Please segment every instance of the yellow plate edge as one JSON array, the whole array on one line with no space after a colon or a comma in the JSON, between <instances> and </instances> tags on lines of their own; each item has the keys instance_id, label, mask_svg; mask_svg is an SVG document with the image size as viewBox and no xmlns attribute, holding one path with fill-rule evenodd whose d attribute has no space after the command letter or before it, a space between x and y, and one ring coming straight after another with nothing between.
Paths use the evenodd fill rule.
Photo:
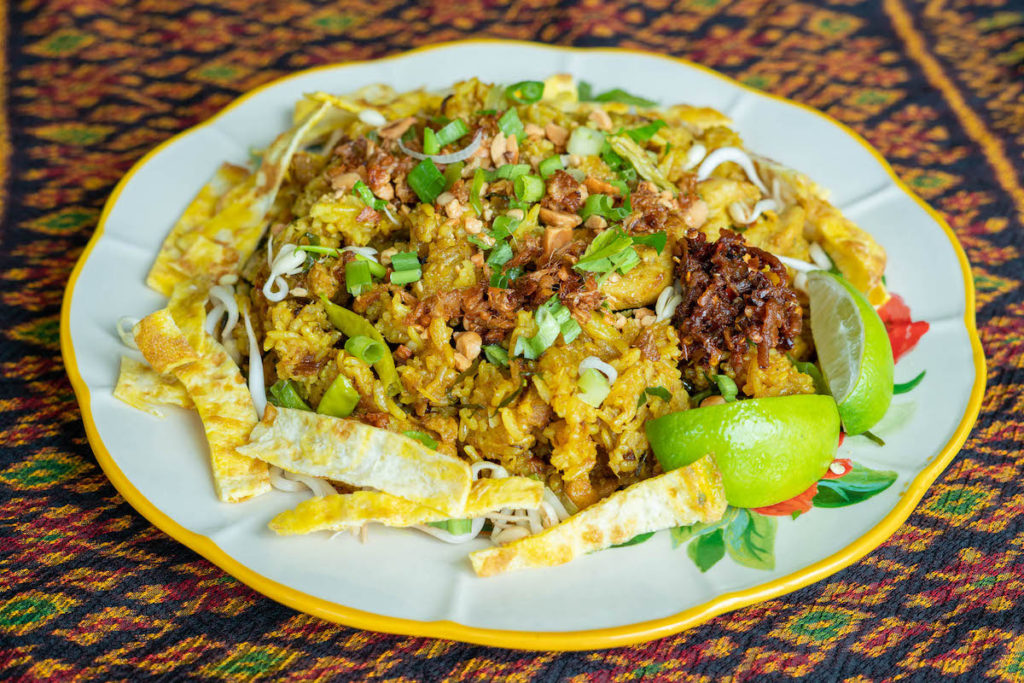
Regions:
<instances>
[{"instance_id":1,"label":"yellow plate edge","mask_svg":"<svg viewBox=\"0 0 1024 683\"><path fill-rule=\"evenodd\" d=\"M103 232L107 217L129 179L154 156L175 141L207 125L256 94L295 77L360 61L335 63L302 70L274 80L244 94L209 119L166 140L142 157L121 179L106 202L95 231L73 269L63 297L60 330L61 354L81 409L87 438L103 471L127 502L158 528L258 592L296 610L351 627L403 635L449 639L498 647L537 650L583 650L625 646L668 636L701 624L715 616L789 593L833 574L858 560L889 538L910 514L928 488L959 452L978 416L986 384L986 364L975 321L975 290L969 262L953 230L936 210L915 194L896 174L884 157L856 131L830 116L807 105L748 86L710 68L682 58L623 48L579 48L547 45L526 41L478 39L433 44L372 61L385 61L457 45L512 44L574 52L640 54L682 64L700 70L747 91L799 107L834 124L867 150L881 165L898 187L915 201L943 228L958 258L965 286L965 324L971 343L976 376L966 410L954 434L932 462L915 477L892 510L873 529L842 550L796 572L755 587L721 595L705 603L667 617L623 626L583 631L535 632L480 628L447 621L420 621L374 614L314 597L265 577L232 558L207 537L185 529L143 496L120 470L101 440L90 410L91 396L78 368L68 326L72 296L80 271Z\"/></svg>"}]
</instances>

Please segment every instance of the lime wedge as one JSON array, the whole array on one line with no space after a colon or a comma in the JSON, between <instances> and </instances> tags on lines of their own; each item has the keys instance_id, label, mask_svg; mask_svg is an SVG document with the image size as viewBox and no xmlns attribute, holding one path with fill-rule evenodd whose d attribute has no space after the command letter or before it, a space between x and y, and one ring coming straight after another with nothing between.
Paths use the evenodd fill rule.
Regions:
<instances>
[{"instance_id":1,"label":"lime wedge","mask_svg":"<svg viewBox=\"0 0 1024 683\"><path fill-rule=\"evenodd\" d=\"M787 500L803 492L823 476L833 459L838 445L840 419L835 403L829 395L795 395L742 400L672 413L646 423L646 432L652 449L665 471L688 465L711 452L721 472L727 501L735 507L763 507Z\"/></svg>"},{"instance_id":2,"label":"lime wedge","mask_svg":"<svg viewBox=\"0 0 1024 683\"><path fill-rule=\"evenodd\" d=\"M863 433L873 427L885 414L892 400L894 363L891 347L884 325L875 310L861 293L843 278L824 271L815 271L807 274L807 286L810 302L811 328L822 371L837 404L845 432L852 435Z\"/></svg>"}]
</instances>

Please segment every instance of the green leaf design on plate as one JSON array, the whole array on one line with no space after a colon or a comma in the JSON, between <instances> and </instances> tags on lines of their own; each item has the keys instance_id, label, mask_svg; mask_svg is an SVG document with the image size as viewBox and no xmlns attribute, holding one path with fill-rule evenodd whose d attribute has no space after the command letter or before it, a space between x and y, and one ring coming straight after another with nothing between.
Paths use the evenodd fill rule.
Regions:
<instances>
[{"instance_id":1,"label":"green leaf design on plate","mask_svg":"<svg viewBox=\"0 0 1024 683\"><path fill-rule=\"evenodd\" d=\"M876 495L891 486L898 476L896 472L874 470L855 463L851 471L845 476L839 479L829 479L821 480L818 484L818 492L812 500L814 507L831 508L843 507L863 501Z\"/></svg>"},{"instance_id":2,"label":"green leaf design on plate","mask_svg":"<svg viewBox=\"0 0 1024 683\"><path fill-rule=\"evenodd\" d=\"M745 509L740 509L734 520L725 530L724 537L726 550L731 558L739 564L750 568L770 570L774 568L774 549L777 521L774 517L767 516Z\"/></svg>"},{"instance_id":3,"label":"green leaf design on plate","mask_svg":"<svg viewBox=\"0 0 1024 683\"><path fill-rule=\"evenodd\" d=\"M707 524L699 522L689 526L682 526L670 529L670 533L673 541L673 547L678 547L691 539L705 535L728 525L738 513L738 508L728 507L721 520Z\"/></svg>"},{"instance_id":4,"label":"green leaf design on plate","mask_svg":"<svg viewBox=\"0 0 1024 683\"><path fill-rule=\"evenodd\" d=\"M724 535L722 529L717 529L710 533L700 535L688 545L687 550L688 555L702 573L708 570L724 557L725 551Z\"/></svg>"},{"instance_id":5,"label":"green leaf design on plate","mask_svg":"<svg viewBox=\"0 0 1024 683\"><path fill-rule=\"evenodd\" d=\"M642 533L623 543L611 546L613 548L618 548L637 545L646 541L653 537L655 532L645 532L647 533Z\"/></svg>"}]
</instances>

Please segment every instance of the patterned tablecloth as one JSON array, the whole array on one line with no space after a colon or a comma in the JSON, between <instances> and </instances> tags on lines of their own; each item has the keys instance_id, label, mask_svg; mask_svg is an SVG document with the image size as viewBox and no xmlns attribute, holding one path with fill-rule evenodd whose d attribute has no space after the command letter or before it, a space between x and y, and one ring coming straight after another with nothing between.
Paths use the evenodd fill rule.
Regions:
<instances>
[{"instance_id":1,"label":"patterned tablecloth","mask_svg":"<svg viewBox=\"0 0 1024 683\"><path fill-rule=\"evenodd\" d=\"M395 0L344 2L223 0L177 1L23 0L0 13L4 78L0 98L0 331L0 677L13 680L232 677L389 679L637 680L774 679L790 674L821 680L925 679L944 673L966 680L1024 678L1024 488L1017 466L1024 452L1024 323L1022 235L1024 222L1024 6L1013 0L988 0L975 6L948 0L833 0L819 3L734 0L557 3L551 0L475 0L418 5ZM152 527L120 498L94 462L58 352L59 306L64 285L113 186L132 163L161 141L213 114L238 95L265 81L314 64L374 58L429 43L485 36L591 46L624 46L688 57L754 86L816 106L858 130L884 154L909 185L947 217L968 252L978 290L978 321L989 365L989 386L978 424L957 459L892 538L856 565L796 593L726 615L685 633L641 646L601 652L527 653L358 631L299 614L260 596Z\"/></svg>"}]
</instances>

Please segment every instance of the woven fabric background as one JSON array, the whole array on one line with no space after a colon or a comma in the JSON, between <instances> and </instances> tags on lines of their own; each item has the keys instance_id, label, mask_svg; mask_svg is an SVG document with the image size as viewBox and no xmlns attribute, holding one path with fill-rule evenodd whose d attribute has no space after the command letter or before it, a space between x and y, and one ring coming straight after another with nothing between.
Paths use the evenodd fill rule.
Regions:
<instances>
[{"instance_id":1,"label":"woven fabric background","mask_svg":"<svg viewBox=\"0 0 1024 683\"><path fill-rule=\"evenodd\" d=\"M1024 5L1017 1L832 0L820 3L761 0L642 1L473 0L427 4L387 0L328 3L311 0L21 0L0 13L4 76L0 99L0 545L0 680L245 678L384 680L774 680L797 675L813 680L922 680L944 674L966 681L1024 679L1024 397L1024 295L1024 256ZM580 653L527 653L358 631L299 614L257 594L155 529L122 500L95 464L58 350L59 307L65 282L114 184L133 162L164 139L206 118L248 89L292 71L334 61L370 59L434 42L487 36L587 46L624 46L688 57L759 88L816 106L858 130L883 153L912 187L947 217L968 252L978 290L978 321L989 365L989 385L979 422L956 460L894 537L856 565L794 594L722 616L683 634L632 648Z\"/></svg>"}]
</instances>

